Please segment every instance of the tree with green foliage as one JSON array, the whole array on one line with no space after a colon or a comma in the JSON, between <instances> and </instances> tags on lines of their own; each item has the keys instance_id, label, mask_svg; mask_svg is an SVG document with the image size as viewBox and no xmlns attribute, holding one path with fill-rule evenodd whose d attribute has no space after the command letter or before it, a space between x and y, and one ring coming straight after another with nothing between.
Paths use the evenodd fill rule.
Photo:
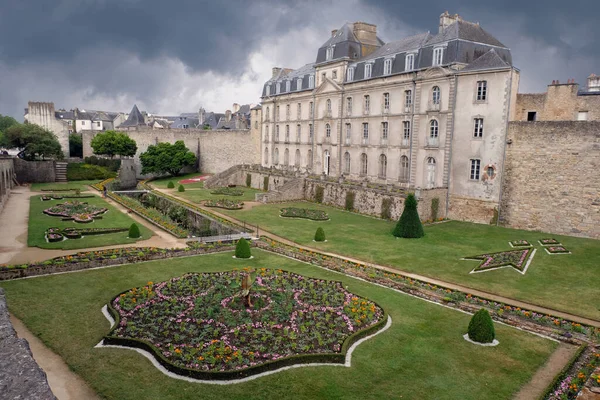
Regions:
<instances>
[{"instance_id":1,"label":"tree with green foliage","mask_svg":"<svg viewBox=\"0 0 600 400\"><path fill-rule=\"evenodd\" d=\"M480 343L492 343L495 338L495 331L492 318L489 313L486 309L482 308L478 312L474 314L470 321L468 328L468 337L473 341Z\"/></svg>"},{"instance_id":2,"label":"tree with green foliage","mask_svg":"<svg viewBox=\"0 0 600 400\"><path fill-rule=\"evenodd\" d=\"M136 142L124 133L110 130L96 135L90 143L93 150L94 154L107 156L112 158L116 155L129 157L133 157L137 151L137 146Z\"/></svg>"},{"instance_id":3,"label":"tree with green foliage","mask_svg":"<svg viewBox=\"0 0 600 400\"><path fill-rule=\"evenodd\" d=\"M17 148L21 150L21 154L25 160L30 160L50 158L62 159L63 157L61 146L56 137L53 133L37 125L25 123L26 124L18 124L10 126L4 133L5 139L7 143L6 146L10 148Z\"/></svg>"},{"instance_id":4,"label":"tree with green foliage","mask_svg":"<svg viewBox=\"0 0 600 400\"><path fill-rule=\"evenodd\" d=\"M4 132L10 127L15 125L19 125L19 123L13 118L9 116L4 116L0 114L0 147L9 147L9 144L7 140Z\"/></svg>"},{"instance_id":5,"label":"tree with green foliage","mask_svg":"<svg viewBox=\"0 0 600 400\"><path fill-rule=\"evenodd\" d=\"M183 141L179 140L173 144L165 142L154 145L150 145L146 151L140 155L140 160L142 164L142 174L169 174L176 177L184 167L196 165L196 157L185 145Z\"/></svg>"},{"instance_id":6,"label":"tree with green foliage","mask_svg":"<svg viewBox=\"0 0 600 400\"><path fill-rule=\"evenodd\" d=\"M318 227L315 234L314 239L315 242L322 242L326 241L326 237L324 231L321 227Z\"/></svg>"},{"instance_id":7,"label":"tree with green foliage","mask_svg":"<svg viewBox=\"0 0 600 400\"><path fill-rule=\"evenodd\" d=\"M178 192L185 192L185 188L181 183L178 188Z\"/></svg>"},{"instance_id":8,"label":"tree with green foliage","mask_svg":"<svg viewBox=\"0 0 600 400\"><path fill-rule=\"evenodd\" d=\"M235 255L236 258L246 259L251 258L251 253L250 246L248 242L245 238L240 238L236 244Z\"/></svg>"},{"instance_id":9,"label":"tree with green foliage","mask_svg":"<svg viewBox=\"0 0 600 400\"><path fill-rule=\"evenodd\" d=\"M423 228L419 216L417 208L417 201L414 194L410 193L406 198L403 212L393 232L394 237L409 238L420 238L424 236Z\"/></svg>"},{"instance_id":10,"label":"tree with green foliage","mask_svg":"<svg viewBox=\"0 0 600 400\"><path fill-rule=\"evenodd\" d=\"M69 137L69 152L71 157L81 157L83 156L82 147L82 138L80 134L70 134Z\"/></svg>"},{"instance_id":11,"label":"tree with green foliage","mask_svg":"<svg viewBox=\"0 0 600 400\"><path fill-rule=\"evenodd\" d=\"M167 185L167 188L172 189L175 187L174 183L173 181L169 181Z\"/></svg>"},{"instance_id":12,"label":"tree with green foliage","mask_svg":"<svg viewBox=\"0 0 600 400\"><path fill-rule=\"evenodd\" d=\"M141 235L138 225L135 223L134 223L130 226L129 230L129 234L128 237L131 238L139 238Z\"/></svg>"}]
</instances>

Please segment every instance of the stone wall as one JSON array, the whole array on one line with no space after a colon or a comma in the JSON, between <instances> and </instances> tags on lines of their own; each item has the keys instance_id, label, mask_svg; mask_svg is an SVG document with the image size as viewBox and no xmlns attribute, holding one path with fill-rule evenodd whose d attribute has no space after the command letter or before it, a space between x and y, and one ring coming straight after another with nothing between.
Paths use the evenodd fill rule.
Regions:
<instances>
[{"instance_id":1,"label":"stone wall","mask_svg":"<svg viewBox=\"0 0 600 400\"><path fill-rule=\"evenodd\" d=\"M56 182L55 161L26 161L19 158L13 158L16 176L19 183L41 183Z\"/></svg>"},{"instance_id":2,"label":"stone wall","mask_svg":"<svg viewBox=\"0 0 600 400\"><path fill-rule=\"evenodd\" d=\"M140 154L146 151L148 146L163 142L173 143L179 140L183 140L188 149L199 157L199 169L206 173L217 173L239 164L260 164L260 152L255 149L255 139L251 136L260 134L258 130L210 130L188 129L166 129L162 130L149 128L140 128L142 129L125 131L128 136L136 141L138 150L134 158L139 178L141 171L141 165L139 161ZM90 131L82 131L83 147L83 157L94 155L90 144L93 137L102 132Z\"/></svg>"},{"instance_id":3,"label":"stone wall","mask_svg":"<svg viewBox=\"0 0 600 400\"><path fill-rule=\"evenodd\" d=\"M486 224L495 223L495 216L498 211L498 202L494 201L487 201L479 199L450 195L448 211L448 218L456 220L472 222Z\"/></svg>"},{"instance_id":4,"label":"stone wall","mask_svg":"<svg viewBox=\"0 0 600 400\"><path fill-rule=\"evenodd\" d=\"M9 194L14 184L13 180L14 174L14 166L13 159L7 157L5 158L0 156L0 212L2 211L8 199Z\"/></svg>"},{"instance_id":5,"label":"stone wall","mask_svg":"<svg viewBox=\"0 0 600 400\"><path fill-rule=\"evenodd\" d=\"M500 212L500 223L510 227L600 239L600 176L596 173L600 165L600 122L568 121L554 122L510 122L508 140L513 142L507 146L505 177Z\"/></svg>"},{"instance_id":6,"label":"stone wall","mask_svg":"<svg viewBox=\"0 0 600 400\"><path fill-rule=\"evenodd\" d=\"M24 339L18 338L10 321L5 299L4 290L0 287L0 398L6 399L49 400L56 400L49 386L45 372L39 367L33 358L28 342Z\"/></svg>"},{"instance_id":7,"label":"stone wall","mask_svg":"<svg viewBox=\"0 0 600 400\"><path fill-rule=\"evenodd\" d=\"M120 190L128 189L132 189L136 188L137 184L137 175L136 170L135 163L133 159L122 159L120 168L118 174L118 179L120 183Z\"/></svg>"},{"instance_id":8,"label":"stone wall","mask_svg":"<svg viewBox=\"0 0 600 400\"><path fill-rule=\"evenodd\" d=\"M68 158L70 156L69 141L69 132L70 126L64 121L57 119L55 115L55 110L54 103L50 102L28 102L28 106L27 113L24 117L25 121L42 127L54 133L61 146L64 157Z\"/></svg>"}]
</instances>

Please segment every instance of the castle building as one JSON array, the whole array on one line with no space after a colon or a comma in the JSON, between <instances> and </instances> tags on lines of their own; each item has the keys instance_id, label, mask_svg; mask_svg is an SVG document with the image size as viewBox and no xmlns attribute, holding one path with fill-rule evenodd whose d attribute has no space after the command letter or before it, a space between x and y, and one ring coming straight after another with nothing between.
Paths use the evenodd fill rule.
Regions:
<instances>
[{"instance_id":1,"label":"castle building","mask_svg":"<svg viewBox=\"0 0 600 400\"><path fill-rule=\"evenodd\" d=\"M348 23L333 32L331 36L317 51L316 61L297 69L273 68L272 78L265 83L262 95L262 166L396 185L411 189L448 188L448 202L460 203L474 200L498 204L501 185L501 176L509 117L515 105L520 72L513 66L510 50L481 26L446 12L440 16L438 33L434 34L428 32L386 43L377 36L377 26L362 22Z\"/></svg>"}]
</instances>

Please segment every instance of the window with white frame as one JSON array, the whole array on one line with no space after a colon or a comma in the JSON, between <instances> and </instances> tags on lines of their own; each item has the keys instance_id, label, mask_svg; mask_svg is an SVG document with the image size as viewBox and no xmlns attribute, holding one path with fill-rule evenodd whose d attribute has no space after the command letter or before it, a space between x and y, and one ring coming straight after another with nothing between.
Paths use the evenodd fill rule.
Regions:
<instances>
[{"instance_id":1,"label":"window with white frame","mask_svg":"<svg viewBox=\"0 0 600 400\"><path fill-rule=\"evenodd\" d=\"M432 90L432 104L437 105L441 104L440 103L441 95L441 91L439 87L438 86L434 86Z\"/></svg>"},{"instance_id":2,"label":"window with white frame","mask_svg":"<svg viewBox=\"0 0 600 400\"><path fill-rule=\"evenodd\" d=\"M403 132L402 145L406 146L410 143L411 129L411 122L409 121L403 121Z\"/></svg>"},{"instance_id":3,"label":"window with white frame","mask_svg":"<svg viewBox=\"0 0 600 400\"><path fill-rule=\"evenodd\" d=\"M366 63L365 65L365 69L364 78L366 79L371 78L372 72L372 63Z\"/></svg>"},{"instance_id":4,"label":"window with white frame","mask_svg":"<svg viewBox=\"0 0 600 400\"><path fill-rule=\"evenodd\" d=\"M346 105L347 113L348 115L352 115L352 110L353 102L352 97L348 97L346 100Z\"/></svg>"},{"instance_id":5,"label":"window with white frame","mask_svg":"<svg viewBox=\"0 0 600 400\"><path fill-rule=\"evenodd\" d=\"M381 180L386 178L387 170L387 157L385 154L381 154L379 158L379 172L378 176Z\"/></svg>"},{"instance_id":6,"label":"window with white frame","mask_svg":"<svg viewBox=\"0 0 600 400\"><path fill-rule=\"evenodd\" d=\"M291 82L292 81L288 80L286 82L286 92L290 92L291 90Z\"/></svg>"},{"instance_id":7,"label":"window with white frame","mask_svg":"<svg viewBox=\"0 0 600 400\"><path fill-rule=\"evenodd\" d=\"M588 119L588 111L579 111L577 117L577 121L587 121Z\"/></svg>"},{"instance_id":8,"label":"window with white frame","mask_svg":"<svg viewBox=\"0 0 600 400\"><path fill-rule=\"evenodd\" d=\"M438 47L433 49L433 61L432 65L434 66L438 66L443 64L443 58L444 48L442 47Z\"/></svg>"},{"instance_id":9,"label":"window with white frame","mask_svg":"<svg viewBox=\"0 0 600 400\"><path fill-rule=\"evenodd\" d=\"M384 109L385 111L389 111L390 107L390 94L388 93L384 93L383 96L383 101Z\"/></svg>"},{"instance_id":10,"label":"window with white frame","mask_svg":"<svg viewBox=\"0 0 600 400\"><path fill-rule=\"evenodd\" d=\"M331 128L330 124L326 124L325 129L325 135L328 138L332 137L331 136Z\"/></svg>"},{"instance_id":11,"label":"window with white frame","mask_svg":"<svg viewBox=\"0 0 600 400\"><path fill-rule=\"evenodd\" d=\"M364 98L364 112L365 114L369 114L370 110L370 97L369 95L365 95Z\"/></svg>"},{"instance_id":12,"label":"window with white frame","mask_svg":"<svg viewBox=\"0 0 600 400\"><path fill-rule=\"evenodd\" d=\"M269 152L268 148L265 148L264 155L264 160L265 164L268 164L269 162Z\"/></svg>"},{"instance_id":13,"label":"window with white frame","mask_svg":"<svg viewBox=\"0 0 600 400\"><path fill-rule=\"evenodd\" d=\"M280 92L281 86L280 82L277 82L276 87L276 94L279 94Z\"/></svg>"},{"instance_id":14,"label":"window with white frame","mask_svg":"<svg viewBox=\"0 0 600 400\"><path fill-rule=\"evenodd\" d=\"M430 136L429 134L430 139L437 139L439 136L439 125L437 120L431 120L430 123Z\"/></svg>"},{"instance_id":15,"label":"window with white frame","mask_svg":"<svg viewBox=\"0 0 600 400\"><path fill-rule=\"evenodd\" d=\"M81 121L81 125L84 126L85 125L85 121Z\"/></svg>"},{"instance_id":16,"label":"window with white frame","mask_svg":"<svg viewBox=\"0 0 600 400\"><path fill-rule=\"evenodd\" d=\"M296 90L300 91L302 88L303 79L302 78L298 78L297 81L297 85Z\"/></svg>"},{"instance_id":17,"label":"window with white frame","mask_svg":"<svg viewBox=\"0 0 600 400\"><path fill-rule=\"evenodd\" d=\"M295 162L294 164L297 168L301 166L301 154L299 149L297 149L295 153Z\"/></svg>"},{"instance_id":18,"label":"window with white frame","mask_svg":"<svg viewBox=\"0 0 600 400\"><path fill-rule=\"evenodd\" d=\"M349 82L353 81L354 77L354 67L349 67L347 71L347 81Z\"/></svg>"},{"instance_id":19,"label":"window with white frame","mask_svg":"<svg viewBox=\"0 0 600 400\"><path fill-rule=\"evenodd\" d=\"M477 84L477 98L476 96L477 101L485 101L487 98L487 81L478 81Z\"/></svg>"},{"instance_id":20,"label":"window with white frame","mask_svg":"<svg viewBox=\"0 0 600 400\"><path fill-rule=\"evenodd\" d=\"M326 53L326 60L330 60L333 59L334 49L334 48L335 47L331 46L327 48Z\"/></svg>"},{"instance_id":21,"label":"window with white frame","mask_svg":"<svg viewBox=\"0 0 600 400\"><path fill-rule=\"evenodd\" d=\"M470 170L470 179L473 180L480 180L480 176L481 160L477 159L471 159L470 162L471 167Z\"/></svg>"},{"instance_id":22,"label":"window with white frame","mask_svg":"<svg viewBox=\"0 0 600 400\"><path fill-rule=\"evenodd\" d=\"M312 89L314 88L315 84L314 78L315 79L314 75L310 75L309 78L309 88Z\"/></svg>"},{"instance_id":23,"label":"window with white frame","mask_svg":"<svg viewBox=\"0 0 600 400\"><path fill-rule=\"evenodd\" d=\"M297 103L297 119L299 120L303 119L301 117L301 103Z\"/></svg>"},{"instance_id":24,"label":"window with white frame","mask_svg":"<svg viewBox=\"0 0 600 400\"><path fill-rule=\"evenodd\" d=\"M331 115L332 109L332 104L330 99L327 99L326 102L326 111L328 115Z\"/></svg>"},{"instance_id":25,"label":"window with white frame","mask_svg":"<svg viewBox=\"0 0 600 400\"><path fill-rule=\"evenodd\" d=\"M473 137L478 138L482 138L483 136L483 132L484 122L483 118L475 118L474 121L474 132Z\"/></svg>"},{"instance_id":26,"label":"window with white frame","mask_svg":"<svg viewBox=\"0 0 600 400\"><path fill-rule=\"evenodd\" d=\"M392 73L392 69L393 59L391 58L386 58L384 62L384 75L389 75Z\"/></svg>"},{"instance_id":27,"label":"window with white frame","mask_svg":"<svg viewBox=\"0 0 600 400\"><path fill-rule=\"evenodd\" d=\"M383 140L387 140L388 138L388 129L389 125L388 122L382 122L382 138Z\"/></svg>"},{"instance_id":28,"label":"window with white frame","mask_svg":"<svg viewBox=\"0 0 600 400\"><path fill-rule=\"evenodd\" d=\"M414 54L407 54L405 58L405 71L412 71L414 68Z\"/></svg>"},{"instance_id":29,"label":"window with white frame","mask_svg":"<svg viewBox=\"0 0 600 400\"><path fill-rule=\"evenodd\" d=\"M290 135L290 126L288 125L286 125L285 136L285 142L288 143L289 143Z\"/></svg>"},{"instance_id":30,"label":"window with white frame","mask_svg":"<svg viewBox=\"0 0 600 400\"><path fill-rule=\"evenodd\" d=\"M284 166L289 166L289 149L286 148L284 152Z\"/></svg>"},{"instance_id":31,"label":"window with white frame","mask_svg":"<svg viewBox=\"0 0 600 400\"><path fill-rule=\"evenodd\" d=\"M300 143L301 141L301 125L299 124L297 124L296 137L296 143Z\"/></svg>"},{"instance_id":32,"label":"window with white frame","mask_svg":"<svg viewBox=\"0 0 600 400\"><path fill-rule=\"evenodd\" d=\"M412 90L406 90L405 93L405 111L410 111L412 107Z\"/></svg>"},{"instance_id":33,"label":"window with white frame","mask_svg":"<svg viewBox=\"0 0 600 400\"><path fill-rule=\"evenodd\" d=\"M349 152L345 152L344 157L344 173L346 174L350 174L351 160Z\"/></svg>"},{"instance_id":34,"label":"window with white frame","mask_svg":"<svg viewBox=\"0 0 600 400\"><path fill-rule=\"evenodd\" d=\"M409 178L409 160L407 156L403 155L400 159L400 165L399 180L402 182L407 182Z\"/></svg>"},{"instance_id":35,"label":"window with white frame","mask_svg":"<svg viewBox=\"0 0 600 400\"><path fill-rule=\"evenodd\" d=\"M363 176L367 175L368 171L368 159L366 154L362 152L361 157L361 166L360 175Z\"/></svg>"},{"instance_id":36,"label":"window with white frame","mask_svg":"<svg viewBox=\"0 0 600 400\"><path fill-rule=\"evenodd\" d=\"M271 85L267 85L266 88L266 96L270 96L271 92Z\"/></svg>"},{"instance_id":37,"label":"window with white frame","mask_svg":"<svg viewBox=\"0 0 600 400\"><path fill-rule=\"evenodd\" d=\"M265 128L265 141L268 142L269 140L269 125L266 125Z\"/></svg>"},{"instance_id":38,"label":"window with white frame","mask_svg":"<svg viewBox=\"0 0 600 400\"><path fill-rule=\"evenodd\" d=\"M363 123L363 139L368 139L369 135L369 124L367 123Z\"/></svg>"}]
</instances>

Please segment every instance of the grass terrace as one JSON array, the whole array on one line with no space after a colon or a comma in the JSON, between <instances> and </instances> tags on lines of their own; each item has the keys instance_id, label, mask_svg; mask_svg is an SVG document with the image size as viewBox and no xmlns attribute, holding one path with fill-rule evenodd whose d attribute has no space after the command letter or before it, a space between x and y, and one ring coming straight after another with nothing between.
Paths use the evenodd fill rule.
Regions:
<instances>
[{"instance_id":1,"label":"grass terrace","mask_svg":"<svg viewBox=\"0 0 600 400\"><path fill-rule=\"evenodd\" d=\"M415 398L495 400L512 398L543 364L557 347L556 343L506 326L495 324L500 346L490 348L476 346L462 340L471 316L361 281L255 249L255 260L234 261L229 253L134 264L104 269L0 283L6 291L9 309L29 327L104 399L196 399L200 395L207 399L279 399L294 393L295 399L331 398L364 399L366 393L371 398ZM389 313L394 322L390 329L358 346L352 355L352 367L328 366L291 369L244 383L224 386L192 383L167 377L157 370L145 357L129 349L93 348L110 330L109 324L100 311L103 306L121 292L153 282L160 282L192 272L208 272L227 271L241 267L280 269L314 278L342 281L347 290L374 301Z\"/></svg>"},{"instance_id":2,"label":"grass terrace","mask_svg":"<svg viewBox=\"0 0 600 400\"><path fill-rule=\"evenodd\" d=\"M40 196L33 196L30 200L30 207L28 233L28 246L49 249L77 249L133 243L147 239L154 233L142 225L138 224L142 237L135 239L128 239L128 231L87 236L79 239L69 239L52 243L48 243L45 238L45 232L50 228L79 228L83 229L96 228L128 228L135 221L99 197L76 199L69 199L41 201ZM109 209L100 219L95 219L90 223L77 223L73 221L63 221L61 217L45 215L43 211L53 206L73 200L77 200L101 208Z\"/></svg>"},{"instance_id":3,"label":"grass terrace","mask_svg":"<svg viewBox=\"0 0 600 400\"><path fill-rule=\"evenodd\" d=\"M162 189L167 189L168 182L171 181L175 184L175 191L180 183L178 182L188 179L199 177L207 174L203 174L198 172L193 172L195 173L186 174L175 177L170 177L157 179L151 181L152 186ZM183 186L187 189L196 189L205 187L203 182L197 182L195 183L187 183Z\"/></svg>"},{"instance_id":4,"label":"grass terrace","mask_svg":"<svg viewBox=\"0 0 600 400\"><path fill-rule=\"evenodd\" d=\"M232 211L224 210L219 211L291 240L299 244L384 265L489 292L578 315L600 320L600 304L597 300L600 283L598 264L600 257L600 241L454 221L440 224L425 226L426 237L419 239L396 239L391 234L396 221L386 221L340 210L335 208L307 202L281 204L259 205L249 210ZM505 268L474 274L468 274L478 265L478 261L465 261L461 258L510 250L514 250L508 243L514 240L526 240L534 245L536 253L526 273L522 275L512 268ZM279 218L281 207L292 207L318 209L328 213L330 220L321 224L329 241L318 243L312 242L318 223L308 220ZM539 245L538 240L543 238L555 238L573 254L550 255Z\"/></svg>"},{"instance_id":5,"label":"grass terrace","mask_svg":"<svg viewBox=\"0 0 600 400\"><path fill-rule=\"evenodd\" d=\"M66 183L35 183L31 184L31 191L37 192L46 191L66 191L70 190L73 191L77 189L83 192L84 191L90 190L89 186L98 182L98 180L85 180L81 181L73 181Z\"/></svg>"}]
</instances>

